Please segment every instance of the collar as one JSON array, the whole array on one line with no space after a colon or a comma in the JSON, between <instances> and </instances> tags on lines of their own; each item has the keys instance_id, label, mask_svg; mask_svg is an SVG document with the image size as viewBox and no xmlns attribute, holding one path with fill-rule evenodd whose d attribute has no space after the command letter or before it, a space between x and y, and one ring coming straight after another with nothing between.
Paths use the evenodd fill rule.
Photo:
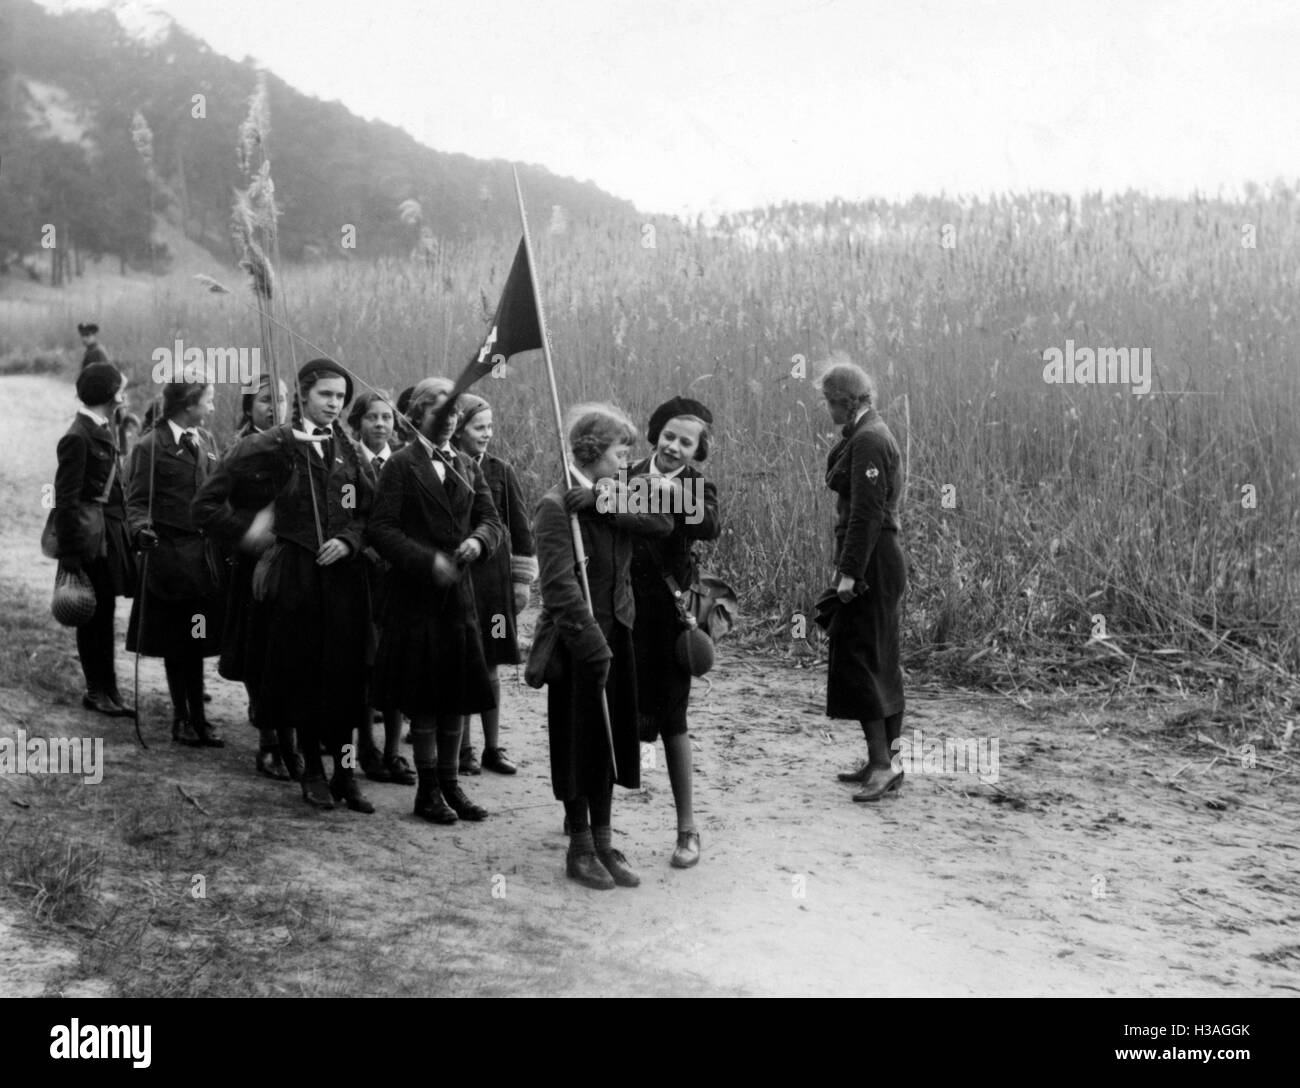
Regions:
<instances>
[{"instance_id":1,"label":"collar","mask_svg":"<svg viewBox=\"0 0 1300 1088\"><path fill-rule=\"evenodd\" d=\"M570 472L573 478L577 480L579 485L588 489L594 489L594 484L589 478L574 465L570 461L569 468Z\"/></svg>"},{"instance_id":2,"label":"collar","mask_svg":"<svg viewBox=\"0 0 1300 1088\"><path fill-rule=\"evenodd\" d=\"M359 443L361 449L365 458L365 463L368 465L381 455L370 450L370 448L363 443ZM391 452L389 448L385 447L382 455L386 461Z\"/></svg>"},{"instance_id":3,"label":"collar","mask_svg":"<svg viewBox=\"0 0 1300 1088\"><path fill-rule=\"evenodd\" d=\"M180 445L182 435L187 434L191 435L197 443L198 436L196 428L182 428L172 419L168 419L168 424L174 440L177 445Z\"/></svg>"},{"instance_id":4,"label":"collar","mask_svg":"<svg viewBox=\"0 0 1300 1088\"><path fill-rule=\"evenodd\" d=\"M434 447L429 443L431 460L441 460L445 463L454 461L454 451L449 440L441 446ZM437 456L439 452L446 456L441 458Z\"/></svg>"},{"instance_id":5,"label":"collar","mask_svg":"<svg viewBox=\"0 0 1300 1088\"><path fill-rule=\"evenodd\" d=\"M658 469L656 454L652 454L649 460L649 467L647 475L652 476L657 476L667 479L674 479L684 472L686 464L684 463L671 473L664 473Z\"/></svg>"},{"instance_id":6,"label":"collar","mask_svg":"<svg viewBox=\"0 0 1300 1088\"><path fill-rule=\"evenodd\" d=\"M852 421L843 427L842 434L846 437L851 437L861 420L873 411L873 406L869 404L860 409L855 415Z\"/></svg>"},{"instance_id":7,"label":"collar","mask_svg":"<svg viewBox=\"0 0 1300 1088\"><path fill-rule=\"evenodd\" d=\"M109 419L99 415L84 406L79 406L78 411L78 415L84 415L98 425L108 427L109 425Z\"/></svg>"}]
</instances>

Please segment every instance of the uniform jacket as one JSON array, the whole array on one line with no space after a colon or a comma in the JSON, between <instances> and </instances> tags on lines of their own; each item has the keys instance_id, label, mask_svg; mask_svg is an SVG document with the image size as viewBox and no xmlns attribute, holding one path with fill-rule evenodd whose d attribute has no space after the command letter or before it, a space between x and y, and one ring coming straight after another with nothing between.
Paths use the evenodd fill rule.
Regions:
<instances>
[{"instance_id":1,"label":"uniform jacket","mask_svg":"<svg viewBox=\"0 0 1300 1088\"><path fill-rule=\"evenodd\" d=\"M592 607L589 611L584 599L575 561L570 520L562 504L567 489L560 484L541 498L534 514L533 531L538 554L543 608L534 638L534 647L545 646L556 632L575 661L603 660L612 656L607 642L616 622L631 630L635 620L635 607L630 575L634 536L667 537L674 528L671 514L604 514L591 510L581 513L578 520L588 561L587 568Z\"/></svg>"},{"instance_id":2,"label":"uniform jacket","mask_svg":"<svg viewBox=\"0 0 1300 1088\"><path fill-rule=\"evenodd\" d=\"M835 530L837 545L836 569L838 574L858 581L864 578L868 562L881 531L900 531L898 505L903 483L902 457L895 439L875 409L871 408L854 424L845 425L843 438L832 450L828 458L826 483L837 495L837 522Z\"/></svg>"},{"instance_id":3,"label":"uniform jacket","mask_svg":"<svg viewBox=\"0 0 1300 1088\"><path fill-rule=\"evenodd\" d=\"M380 473L380 485L365 538L391 566L391 594L394 605L414 605L408 594L433 598L441 596L434 582L433 564L436 551L453 552L468 536L477 539L483 548L477 562L484 563L501 543L504 531L479 465L465 455L454 450L452 458L455 471L473 487L471 491L448 470L445 484L439 480L428 452L418 441L393 454Z\"/></svg>"},{"instance_id":4,"label":"uniform jacket","mask_svg":"<svg viewBox=\"0 0 1300 1088\"><path fill-rule=\"evenodd\" d=\"M665 586L663 572L672 575L682 589L689 588L695 573L695 564L691 549L694 541L713 541L722 533L716 486L705 479L702 486L703 500L701 520L694 524L688 523L683 515L673 515L673 531L666 537L638 536L635 541L632 577L636 592L642 593ZM687 464L678 476L685 487L698 488L704 475L695 466ZM647 458L633 465L628 471L629 478L648 475L651 459Z\"/></svg>"},{"instance_id":5,"label":"uniform jacket","mask_svg":"<svg viewBox=\"0 0 1300 1088\"><path fill-rule=\"evenodd\" d=\"M95 501L104 492L114 465L118 465L104 510L105 518L121 520L125 517L121 466L110 425L99 426L79 412L57 445L58 465L55 480L55 530L60 554L71 555L83 552L86 544L76 508L81 504Z\"/></svg>"}]
</instances>

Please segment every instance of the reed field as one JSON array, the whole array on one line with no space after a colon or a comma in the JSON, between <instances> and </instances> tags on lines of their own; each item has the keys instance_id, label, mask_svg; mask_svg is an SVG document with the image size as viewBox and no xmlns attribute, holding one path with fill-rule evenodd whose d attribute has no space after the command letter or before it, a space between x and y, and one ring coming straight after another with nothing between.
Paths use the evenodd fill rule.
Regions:
<instances>
[{"instance_id":1,"label":"reed field","mask_svg":"<svg viewBox=\"0 0 1300 1088\"><path fill-rule=\"evenodd\" d=\"M830 578L834 505L822 477L834 431L813 381L818 361L842 351L876 375L883 415L909 457L903 541L912 569L904 632L910 662L943 665L961 679L1047 688L1098 675L1113 683L1142 676L1183 688L1293 677L1300 665L1300 353L1294 306L1300 238L1298 194L1278 185L1244 203L1035 195L980 201L935 200L772 210L707 226L665 221L547 225L533 208L534 243L563 404L612 398L643 425L653 406L675 393L702 399L716 415L716 444L705 470L719 485L727 531L704 561L741 591L747 631L799 654L802 618ZM503 237L410 260L350 261L278 269L276 315L374 385L396 391L429 373L456 374L481 344L518 241ZM256 346L259 332L246 275L217 261L160 280L11 310L0 334L0 360L80 353L71 335L91 304L111 353L133 370L137 403L148 397L149 356L159 346ZM559 478L559 450L540 351L475 387L495 406L498 453L517 465L533 498ZM1078 346L1150 348L1154 365L1151 393L1136 396L1128 385L1046 384L1043 352L1071 340ZM275 354L282 374L317 352L278 334ZM228 435L238 404L234 386L219 389L217 432ZM189 276L206 270L236 295L208 294Z\"/></svg>"}]
</instances>

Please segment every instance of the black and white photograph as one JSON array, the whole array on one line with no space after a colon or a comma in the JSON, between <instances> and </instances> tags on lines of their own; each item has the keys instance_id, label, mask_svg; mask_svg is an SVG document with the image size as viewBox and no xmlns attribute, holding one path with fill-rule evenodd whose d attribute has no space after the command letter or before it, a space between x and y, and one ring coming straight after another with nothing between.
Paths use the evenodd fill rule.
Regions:
<instances>
[{"instance_id":1,"label":"black and white photograph","mask_svg":"<svg viewBox=\"0 0 1300 1088\"><path fill-rule=\"evenodd\" d=\"M1229 1001L1300 995L1300 571L1300 9L1282 0L919 0L371 0L0 0L0 997L86 1000L33 1053L148 1063L142 1038L96 1027L93 1009L121 1023L124 998L1089 998L1088 1017L1138 1005L1089 1038L1109 1068L1160 1061L1250 1064L1254 1013ZM268 1013L216 1011L235 1048ZM1165 999L1212 1001L1209 1020Z\"/></svg>"}]
</instances>

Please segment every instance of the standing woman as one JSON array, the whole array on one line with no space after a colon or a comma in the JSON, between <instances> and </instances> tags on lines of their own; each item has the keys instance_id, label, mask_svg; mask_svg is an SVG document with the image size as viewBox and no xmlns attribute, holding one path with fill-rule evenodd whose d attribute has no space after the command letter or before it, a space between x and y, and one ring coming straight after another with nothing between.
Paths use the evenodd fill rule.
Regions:
<instances>
[{"instance_id":1,"label":"standing woman","mask_svg":"<svg viewBox=\"0 0 1300 1088\"><path fill-rule=\"evenodd\" d=\"M676 868L694 867L700 856L700 840L694 817L692 784L693 760L686 720L692 674L677 661L675 647L681 626L673 591L688 589L695 579L696 565L691 543L717 539L721 531L716 488L694 464L708 457L713 419L707 408L697 401L675 397L656 408L649 421L648 439L655 448L653 456L632 466L628 475L658 477L677 490L672 506L673 532L664 538L638 538L631 570L636 606L636 623L633 629L638 685L640 741L651 744L662 735L677 817L677 843L670 862ZM700 517L688 522L686 510L698 507ZM681 501L684 488L692 490L691 504Z\"/></svg>"},{"instance_id":2,"label":"standing woman","mask_svg":"<svg viewBox=\"0 0 1300 1088\"><path fill-rule=\"evenodd\" d=\"M245 479L237 494L217 497L210 486L201 487L192 507L196 524L219 540L226 554L227 588L218 671L224 679L243 682L248 700L248 720L259 732L259 748L255 763L257 773L282 782L301 776L301 760L294 753L292 732L287 730L283 741L269 715L258 712L257 697L261 668L266 652L266 611L252 595L252 579L257 557L238 547L242 530L229 536L221 512L227 497L237 507L246 509L252 514L269 506L275 499L268 474ZM273 383L270 374L262 374L257 391L242 394L240 423L224 458L229 458L244 439L269 430L285 413L288 393L282 380Z\"/></svg>"},{"instance_id":3,"label":"standing woman","mask_svg":"<svg viewBox=\"0 0 1300 1088\"><path fill-rule=\"evenodd\" d=\"M348 422L359 445L372 485L377 488L381 472L394 452L395 413L390 398L376 391L370 391L357 396L348 415ZM374 744L370 709L358 724L358 755L361 768L371 780L408 785L416 783L416 774L400 751L402 725L400 713L394 705L380 708L384 725L385 739L382 753ZM388 564L370 545L363 547L371 596L372 646L378 642L377 626L386 603ZM368 662L371 694L369 701L373 706L373 660Z\"/></svg>"},{"instance_id":4,"label":"standing woman","mask_svg":"<svg viewBox=\"0 0 1300 1088\"><path fill-rule=\"evenodd\" d=\"M58 444L53 523L60 566L84 572L95 591L96 608L89 622L77 628L77 646L86 686L83 707L111 716L131 716L134 710L123 704L117 685L114 655L114 620L116 596L133 596L136 574L125 518L122 468L112 423L115 411L124 403L126 380L119 370L106 362L93 362L83 368L75 381L76 395L83 405ZM100 506L98 515L91 507Z\"/></svg>"},{"instance_id":5,"label":"standing woman","mask_svg":"<svg viewBox=\"0 0 1300 1088\"><path fill-rule=\"evenodd\" d=\"M612 847L611 821L613 785L634 789L640 785L637 725L637 677L632 636L635 608L630 576L634 535L667 536L673 529L669 514L627 514L622 487L612 481L625 466L636 428L622 411L609 404L584 404L572 408L568 434L575 488L556 485L539 501L534 519L543 606L527 668L531 684L549 684L547 707L552 786L555 797L564 803L570 843L566 860L567 876L599 891L641 883L622 853ZM583 597L569 515L577 514L587 561L590 609ZM614 776L601 699L606 696L618 773Z\"/></svg>"},{"instance_id":6,"label":"standing woman","mask_svg":"<svg viewBox=\"0 0 1300 1088\"><path fill-rule=\"evenodd\" d=\"M138 549L149 555L144 590L134 601L127 633L127 651L163 658L173 710L172 740L192 746L224 747L218 731L205 719L203 660L219 653L222 616L218 559L214 545L194 522L190 507L197 491L216 465L215 440L202 426L213 410L214 387L201 381L176 381L164 385L160 418L133 450L126 508L128 526Z\"/></svg>"},{"instance_id":7,"label":"standing woman","mask_svg":"<svg viewBox=\"0 0 1300 1088\"><path fill-rule=\"evenodd\" d=\"M506 530L503 544L482 563L471 568L480 630L496 708L481 712L485 747L481 767L505 775L514 775L517 769L500 746L500 664L520 664L515 618L528 604L530 584L537 578L537 560L523 495L516 473L508 463L486 451L493 436L493 412L485 399L466 393L459 400L460 423L452 442L478 464L486 478L498 515ZM463 724L460 763L461 774L480 774L472 743L471 720L467 717Z\"/></svg>"},{"instance_id":8,"label":"standing woman","mask_svg":"<svg viewBox=\"0 0 1300 1088\"><path fill-rule=\"evenodd\" d=\"M869 760L860 770L839 774L840 780L862 784L853 801L874 801L901 785L903 774L891 766L892 745L901 736L904 696L900 654L901 599L906 588L906 562L898 541L900 526L898 512L904 470L898 444L874 407L876 385L864 369L846 361L830 364L818 381L833 422L843 427L843 437L829 454L826 483L837 494L836 553L836 594L840 602L829 627L829 659L827 689L827 716L860 721L867 741Z\"/></svg>"},{"instance_id":9,"label":"standing woman","mask_svg":"<svg viewBox=\"0 0 1300 1088\"><path fill-rule=\"evenodd\" d=\"M305 362L298 372L298 409L295 420L242 440L208 484L227 536L241 538L241 546L260 557L253 576L254 594L266 610L266 651L258 679L257 712L282 730L295 730L304 760L302 787L304 800L315 808L332 809L339 799L355 812L372 813L374 808L362 794L344 749L365 709L365 666L369 637L369 594L361 546L373 492L356 446L337 423L353 391L349 373L329 358ZM275 497L272 511L254 511L229 501L247 483L261 480ZM322 744L334 761L334 774L327 786L321 752Z\"/></svg>"},{"instance_id":10,"label":"standing woman","mask_svg":"<svg viewBox=\"0 0 1300 1088\"><path fill-rule=\"evenodd\" d=\"M416 385L407 414L429 444L417 440L398 452L382 473L366 538L391 566L375 672L375 694L381 706L395 706L409 716L418 780L414 815L439 824L483 820L489 813L466 797L457 780L462 716L494 709L495 703L480 637L472 582L462 567L487 560L501 543L503 531L481 470L468 456L453 449L450 440L458 420L454 411L441 426L436 418L453 385L446 378L428 378Z\"/></svg>"}]
</instances>

